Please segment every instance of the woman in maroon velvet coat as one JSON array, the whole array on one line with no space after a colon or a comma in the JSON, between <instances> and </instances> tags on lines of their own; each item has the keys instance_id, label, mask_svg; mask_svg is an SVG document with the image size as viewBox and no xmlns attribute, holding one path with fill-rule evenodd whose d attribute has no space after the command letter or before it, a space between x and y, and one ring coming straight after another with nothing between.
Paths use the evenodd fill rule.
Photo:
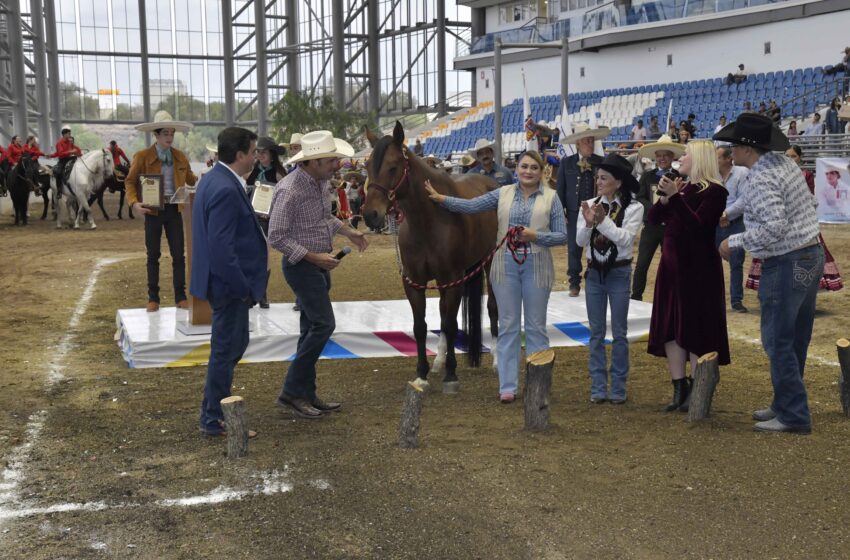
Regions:
<instances>
[{"instance_id":1,"label":"woman in maroon velvet coat","mask_svg":"<svg viewBox=\"0 0 850 560\"><path fill-rule=\"evenodd\" d=\"M713 236L726 205L727 190L722 186L713 142L701 140L689 142L685 155L680 160L679 172L689 177L687 185L680 177L674 180L663 177L659 184L659 195L664 194L650 210L647 221L652 224L665 224L661 258L656 279L648 348L650 354L667 358L673 386L673 401L665 407L666 411L687 410L691 379L686 379L685 368L688 358L693 369L699 356L714 351L718 353L719 363L724 365L730 362L725 312L725 299L723 269Z\"/></svg>"}]
</instances>

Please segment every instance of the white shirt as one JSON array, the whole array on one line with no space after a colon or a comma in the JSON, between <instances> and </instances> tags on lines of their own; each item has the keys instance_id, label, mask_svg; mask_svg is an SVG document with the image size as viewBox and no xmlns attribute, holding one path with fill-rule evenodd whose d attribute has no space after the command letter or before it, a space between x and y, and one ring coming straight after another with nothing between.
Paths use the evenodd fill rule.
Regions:
<instances>
[{"instance_id":1,"label":"white shirt","mask_svg":"<svg viewBox=\"0 0 850 560\"><path fill-rule=\"evenodd\" d=\"M642 141L646 139L647 134L647 130L644 126L639 128L635 125L631 131L631 139L635 141Z\"/></svg>"},{"instance_id":2,"label":"white shirt","mask_svg":"<svg viewBox=\"0 0 850 560\"><path fill-rule=\"evenodd\" d=\"M724 182L724 186L728 192L727 203L725 212L727 218L731 221L740 218L744 214L743 192L743 188L749 169L745 167L733 165L728 176Z\"/></svg>"},{"instance_id":3,"label":"white shirt","mask_svg":"<svg viewBox=\"0 0 850 560\"><path fill-rule=\"evenodd\" d=\"M802 134L804 136L823 135L824 125L823 121L815 123L815 121L808 125Z\"/></svg>"},{"instance_id":4,"label":"white shirt","mask_svg":"<svg viewBox=\"0 0 850 560\"><path fill-rule=\"evenodd\" d=\"M247 192L247 184L245 179L239 175L229 166L220 161L215 164L222 166L232 173L236 177L243 189Z\"/></svg>"},{"instance_id":5,"label":"white shirt","mask_svg":"<svg viewBox=\"0 0 850 560\"><path fill-rule=\"evenodd\" d=\"M618 249L617 260L626 260L632 258L634 241L637 233L643 222L643 205L633 198L626 210L621 227L617 227L610 217L606 216L602 222L596 226L597 231L613 242ZM585 219L580 214L577 226L576 237L576 244L582 247L589 247L593 227L587 227ZM596 256L597 260L603 260L604 256L599 253L595 249L591 249ZM588 205L592 205L598 196L587 200ZM610 204L609 198L603 196L600 201Z\"/></svg>"}]
</instances>

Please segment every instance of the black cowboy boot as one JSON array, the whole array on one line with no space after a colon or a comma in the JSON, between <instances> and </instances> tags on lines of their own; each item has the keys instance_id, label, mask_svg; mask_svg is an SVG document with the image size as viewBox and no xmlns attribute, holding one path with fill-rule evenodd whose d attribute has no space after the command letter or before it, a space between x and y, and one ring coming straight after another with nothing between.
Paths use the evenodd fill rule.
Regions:
<instances>
[{"instance_id":1,"label":"black cowboy boot","mask_svg":"<svg viewBox=\"0 0 850 560\"><path fill-rule=\"evenodd\" d=\"M688 412L692 389L693 381L693 377L686 377L682 386L683 396L682 402L678 409L679 411L684 412Z\"/></svg>"},{"instance_id":2,"label":"black cowboy boot","mask_svg":"<svg viewBox=\"0 0 850 560\"><path fill-rule=\"evenodd\" d=\"M675 379L671 381L673 388L673 394L671 402L665 406L663 410L666 412L676 411L682 404L684 399L683 394L686 383L685 379Z\"/></svg>"}]
</instances>

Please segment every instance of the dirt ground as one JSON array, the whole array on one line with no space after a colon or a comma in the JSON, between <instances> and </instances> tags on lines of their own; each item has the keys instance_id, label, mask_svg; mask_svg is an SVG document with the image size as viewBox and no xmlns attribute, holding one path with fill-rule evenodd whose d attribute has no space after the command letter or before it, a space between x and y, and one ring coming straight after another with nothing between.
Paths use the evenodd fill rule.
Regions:
<instances>
[{"instance_id":1,"label":"dirt ground","mask_svg":"<svg viewBox=\"0 0 850 560\"><path fill-rule=\"evenodd\" d=\"M246 398L252 426L260 432L245 460L226 461L221 440L201 437L196 426L206 368L128 370L113 339L116 308L143 307L146 297L142 220L98 221L98 230L56 230L52 223L40 222L41 203L32 205L34 221L28 228L11 227L11 218L2 217L0 384L0 459L20 477L11 495L0 490L0 506L36 508L30 514L0 518L0 557L12 559L106 558L185 559L208 558L433 558L437 559L706 558L847 558L850 544L847 471L850 421L842 416L838 397L835 340L850 335L850 288L822 295L806 374L815 432L808 437L752 433L750 412L768 403L771 395L767 360L758 343L759 307L754 291L744 294L750 314L729 314L733 364L723 369L711 419L688 425L683 414L659 412L671 391L664 361L646 355L644 343L632 344L629 402L621 407L590 404L586 348L558 349L552 400L553 429L544 435L523 432L521 404L499 405L496 376L489 368L459 370L462 386L458 395L427 394L422 421L422 447L403 451L395 444L405 381L414 376L414 359L321 361L318 387L325 398L344 401L344 411L317 422L297 421L274 406L285 363L239 365L234 392ZM348 257L334 275L334 300L402 299L391 236L372 236L368 252ZM850 227L823 226L824 237L845 273L850 274ZM72 316L99 258L124 259L102 267L85 313L75 321ZM229 490L243 491L243 499L177 506L167 501ZM272 302L293 301L276 266L269 287ZM55 512L45 508L87 503L100 510ZM162 287L170 287L169 258L163 258ZM559 256L559 289L564 289L564 253ZM163 305L173 305L168 289L163 289ZM117 198L108 200L113 216Z\"/></svg>"}]
</instances>

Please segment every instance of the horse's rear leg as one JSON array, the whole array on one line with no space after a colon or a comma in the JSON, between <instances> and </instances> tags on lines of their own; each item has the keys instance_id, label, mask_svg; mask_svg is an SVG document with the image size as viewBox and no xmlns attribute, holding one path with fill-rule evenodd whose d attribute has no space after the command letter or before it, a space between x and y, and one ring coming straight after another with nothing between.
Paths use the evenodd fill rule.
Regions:
<instances>
[{"instance_id":1,"label":"horse's rear leg","mask_svg":"<svg viewBox=\"0 0 850 560\"><path fill-rule=\"evenodd\" d=\"M425 319L425 311L426 307L425 294L424 290L417 290L405 284L405 292L411 307L414 319L414 325L413 330L417 348L417 366L416 370L418 383L427 384L428 368L428 364L425 344L427 333L427 325Z\"/></svg>"},{"instance_id":2,"label":"horse's rear leg","mask_svg":"<svg viewBox=\"0 0 850 560\"><path fill-rule=\"evenodd\" d=\"M458 328L457 317L463 293L462 286L441 291L441 330L445 338L446 347L445 370L443 381L443 393L456 393L459 389L459 381L456 372L457 362L455 352L455 344Z\"/></svg>"}]
</instances>

